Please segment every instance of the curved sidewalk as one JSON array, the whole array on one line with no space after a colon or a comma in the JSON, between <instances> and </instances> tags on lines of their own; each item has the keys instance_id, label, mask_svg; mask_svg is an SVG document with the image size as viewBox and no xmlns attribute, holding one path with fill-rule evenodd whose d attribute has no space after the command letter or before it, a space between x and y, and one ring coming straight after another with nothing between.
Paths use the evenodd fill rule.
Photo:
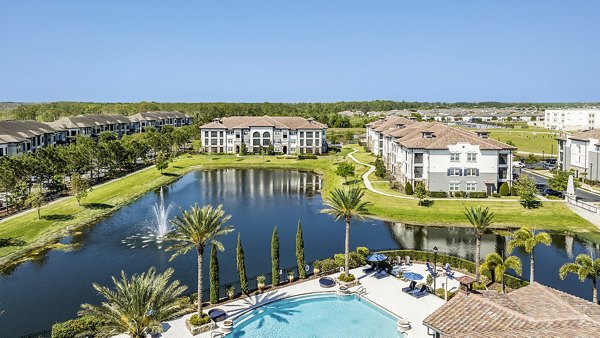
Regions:
<instances>
[{"instance_id":1,"label":"curved sidewalk","mask_svg":"<svg viewBox=\"0 0 600 338\"><path fill-rule=\"evenodd\" d=\"M372 173L375 171L375 166L362 162L356 159L353 154L359 151L356 149L348 154L348 158L349 157L355 162L361 165L366 166L370 169L362 175L362 179L367 189L368 190L374 193L385 196L404 199L416 200L418 198L414 197L391 194L384 192L378 190L373 187L368 177ZM488 201L495 202L518 202L518 200L512 199L504 199L496 198L492 199L486 198L477 198L479 199L471 198L427 198L430 200L438 200L461 201L479 201L484 202ZM564 200L551 200L542 198L541 200L544 202L564 202Z\"/></svg>"}]
</instances>

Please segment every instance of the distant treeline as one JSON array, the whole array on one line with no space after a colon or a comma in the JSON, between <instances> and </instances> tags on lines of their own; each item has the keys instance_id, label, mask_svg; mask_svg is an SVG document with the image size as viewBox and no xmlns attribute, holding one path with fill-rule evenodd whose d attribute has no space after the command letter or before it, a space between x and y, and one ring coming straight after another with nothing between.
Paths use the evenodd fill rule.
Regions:
<instances>
[{"instance_id":1,"label":"distant treeline","mask_svg":"<svg viewBox=\"0 0 600 338\"><path fill-rule=\"evenodd\" d=\"M462 102L451 103L431 102L433 103L379 100L375 101L341 102L331 103L159 103L155 102L121 103L62 102L31 104L23 104L7 112L9 118L23 120L28 119L49 122L65 116L71 116L83 114L112 114L131 115L139 112L150 111L179 111L195 116L195 123L204 123L218 117L241 115L259 116L263 115L280 116L294 116L313 117L319 121L327 124L331 127L361 127L370 120L366 118L350 118L338 116L338 112L350 110L367 112L372 111L407 110L442 108L505 108L509 107L522 108L571 107L586 105L592 105L592 103L551 103L517 103L483 102L474 103Z\"/></svg>"}]
</instances>

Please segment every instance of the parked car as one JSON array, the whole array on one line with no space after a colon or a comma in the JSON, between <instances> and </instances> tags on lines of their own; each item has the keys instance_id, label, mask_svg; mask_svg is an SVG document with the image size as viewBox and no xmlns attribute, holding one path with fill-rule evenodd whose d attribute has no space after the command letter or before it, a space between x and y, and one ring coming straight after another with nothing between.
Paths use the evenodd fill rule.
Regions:
<instances>
[{"instance_id":1,"label":"parked car","mask_svg":"<svg viewBox=\"0 0 600 338\"><path fill-rule=\"evenodd\" d=\"M535 185L537 189L540 193L541 194L543 194L543 191L547 188L545 184L541 183L536 183Z\"/></svg>"},{"instance_id":2,"label":"parked car","mask_svg":"<svg viewBox=\"0 0 600 338\"><path fill-rule=\"evenodd\" d=\"M549 159L545 159L545 162L551 164L556 165L557 161L556 159L550 158Z\"/></svg>"},{"instance_id":3,"label":"parked car","mask_svg":"<svg viewBox=\"0 0 600 338\"><path fill-rule=\"evenodd\" d=\"M564 196L563 192L557 191L550 188L546 188L541 191L541 192L543 196L553 196L561 198L565 197Z\"/></svg>"},{"instance_id":4,"label":"parked car","mask_svg":"<svg viewBox=\"0 0 600 338\"><path fill-rule=\"evenodd\" d=\"M525 166L526 165L522 162L514 162L513 165L513 167L518 168L524 168Z\"/></svg>"},{"instance_id":5,"label":"parked car","mask_svg":"<svg viewBox=\"0 0 600 338\"><path fill-rule=\"evenodd\" d=\"M544 169L546 169L552 171L555 169L556 169L556 165L548 162L545 162L543 165Z\"/></svg>"}]
</instances>

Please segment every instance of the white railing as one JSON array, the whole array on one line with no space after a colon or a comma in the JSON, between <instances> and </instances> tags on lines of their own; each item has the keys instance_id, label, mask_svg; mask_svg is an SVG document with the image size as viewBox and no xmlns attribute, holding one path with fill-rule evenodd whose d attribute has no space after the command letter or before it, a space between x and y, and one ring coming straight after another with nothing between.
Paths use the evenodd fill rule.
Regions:
<instances>
[{"instance_id":1,"label":"white railing","mask_svg":"<svg viewBox=\"0 0 600 338\"><path fill-rule=\"evenodd\" d=\"M598 206L587 202L577 200L576 196L566 196L566 202L569 204L580 208L594 213L600 213L600 210Z\"/></svg>"}]
</instances>

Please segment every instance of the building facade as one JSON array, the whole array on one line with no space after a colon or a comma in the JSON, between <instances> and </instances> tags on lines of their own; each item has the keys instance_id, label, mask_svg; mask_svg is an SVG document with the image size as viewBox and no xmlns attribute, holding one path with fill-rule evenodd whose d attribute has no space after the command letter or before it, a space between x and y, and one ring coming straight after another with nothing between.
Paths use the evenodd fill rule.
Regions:
<instances>
[{"instance_id":1,"label":"building facade","mask_svg":"<svg viewBox=\"0 0 600 338\"><path fill-rule=\"evenodd\" d=\"M51 126L45 123L30 120L24 121L5 120L0 122L0 156L15 155L27 152L34 151L39 148L64 143L66 140L66 133L60 129Z\"/></svg>"},{"instance_id":2,"label":"building facade","mask_svg":"<svg viewBox=\"0 0 600 338\"><path fill-rule=\"evenodd\" d=\"M428 191L459 192L485 192L490 195L498 190L503 183L512 184L512 155L516 148L489 138L486 131L472 132L435 122L415 122L397 117L389 117L367 125L367 147L375 154L381 157L392 176L403 185L408 182L414 186L419 181L424 183Z\"/></svg>"},{"instance_id":3,"label":"building facade","mask_svg":"<svg viewBox=\"0 0 600 338\"><path fill-rule=\"evenodd\" d=\"M576 177L580 177L585 176L586 179L596 181L600 180L600 129L575 133L570 135L563 135L557 138L558 148L557 166L562 170L569 171L573 171Z\"/></svg>"},{"instance_id":4,"label":"building facade","mask_svg":"<svg viewBox=\"0 0 600 338\"><path fill-rule=\"evenodd\" d=\"M549 110L545 110L544 126L546 129L571 131L595 129L600 127L600 109L591 109L571 109Z\"/></svg>"},{"instance_id":5,"label":"building facade","mask_svg":"<svg viewBox=\"0 0 600 338\"><path fill-rule=\"evenodd\" d=\"M272 145L276 153L291 154L319 154L327 152L326 135L327 126L310 118L294 117L246 116L233 116L216 119L200 127L202 145L205 152L218 153L238 153L244 148L251 153L259 153L261 149L265 149Z\"/></svg>"}]
</instances>

